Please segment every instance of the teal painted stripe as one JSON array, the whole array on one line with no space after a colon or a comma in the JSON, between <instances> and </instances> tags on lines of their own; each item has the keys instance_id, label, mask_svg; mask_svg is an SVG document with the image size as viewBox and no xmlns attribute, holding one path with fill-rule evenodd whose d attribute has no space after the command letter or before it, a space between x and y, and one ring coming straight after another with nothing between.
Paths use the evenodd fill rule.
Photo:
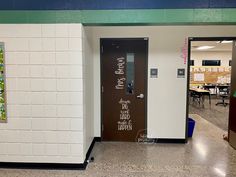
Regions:
<instances>
[{"instance_id":1,"label":"teal painted stripe","mask_svg":"<svg viewBox=\"0 0 236 177\"><path fill-rule=\"evenodd\" d=\"M137 24L143 25L148 24L236 24L236 9L159 9L155 10L67 10L63 11L59 10L51 11L0 11L0 23L4 24L5 23L82 23L86 25L92 25L90 24L99 25L111 25L130 24L128 25Z\"/></svg>"},{"instance_id":2,"label":"teal painted stripe","mask_svg":"<svg viewBox=\"0 0 236 177\"><path fill-rule=\"evenodd\" d=\"M14 23L82 23L82 12L80 11L0 11L0 23L5 23L9 24Z\"/></svg>"}]
</instances>

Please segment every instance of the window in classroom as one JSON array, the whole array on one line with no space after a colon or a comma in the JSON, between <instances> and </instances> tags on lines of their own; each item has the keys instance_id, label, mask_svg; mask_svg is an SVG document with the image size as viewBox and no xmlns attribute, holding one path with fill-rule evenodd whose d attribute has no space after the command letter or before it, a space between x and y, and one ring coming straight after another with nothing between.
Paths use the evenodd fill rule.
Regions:
<instances>
[{"instance_id":1,"label":"window in classroom","mask_svg":"<svg viewBox=\"0 0 236 177\"><path fill-rule=\"evenodd\" d=\"M221 60L203 60L202 62L202 66L221 66Z\"/></svg>"},{"instance_id":2,"label":"window in classroom","mask_svg":"<svg viewBox=\"0 0 236 177\"><path fill-rule=\"evenodd\" d=\"M194 60L190 60L190 66L194 66Z\"/></svg>"}]
</instances>

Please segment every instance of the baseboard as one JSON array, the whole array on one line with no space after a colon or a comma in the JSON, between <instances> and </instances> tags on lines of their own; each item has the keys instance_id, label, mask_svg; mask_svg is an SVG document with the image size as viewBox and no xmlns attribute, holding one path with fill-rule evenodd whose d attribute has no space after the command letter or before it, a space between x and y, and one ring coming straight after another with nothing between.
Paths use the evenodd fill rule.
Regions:
<instances>
[{"instance_id":1,"label":"baseboard","mask_svg":"<svg viewBox=\"0 0 236 177\"><path fill-rule=\"evenodd\" d=\"M170 144L168 143L179 144L183 144L187 143L187 139L175 139L161 138L157 139L159 138L148 138L148 142L159 143L166 143ZM95 142L101 142L101 137L94 137Z\"/></svg>"},{"instance_id":2,"label":"baseboard","mask_svg":"<svg viewBox=\"0 0 236 177\"><path fill-rule=\"evenodd\" d=\"M165 139L159 138L161 139L153 139L152 138L153 142L157 143L161 143L174 144L183 144L187 143L186 139Z\"/></svg>"},{"instance_id":3,"label":"baseboard","mask_svg":"<svg viewBox=\"0 0 236 177\"><path fill-rule=\"evenodd\" d=\"M148 142L159 143L165 143L169 144L173 143L174 144L183 144L187 143L187 139L173 139L169 138L171 139L165 138L148 138ZM94 137L95 142L101 142L101 137Z\"/></svg>"},{"instance_id":4,"label":"baseboard","mask_svg":"<svg viewBox=\"0 0 236 177\"><path fill-rule=\"evenodd\" d=\"M101 137L94 137L95 142L101 142Z\"/></svg>"},{"instance_id":5,"label":"baseboard","mask_svg":"<svg viewBox=\"0 0 236 177\"><path fill-rule=\"evenodd\" d=\"M87 165L88 164L82 163L78 164L74 164L56 163L33 163L15 162L0 162L0 168L21 169L41 169L56 170L60 169L61 170L85 170Z\"/></svg>"},{"instance_id":6,"label":"baseboard","mask_svg":"<svg viewBox=\"0 0 236 177\"><path fill-rule=\"evenodd\" d=\"M86 158L84 162L85 163L76 164L58 163L34 163L16 162L0 162L0 168L4 168L19 169L40 169L57 170L85 170L87 166L90 155L95 144L95 142L99 142L100 139L101 142L101 138L99 139L99 137L94 137L94 138L89 148L87 153L86 154Z\"/></svg>"},{"instance_id":7,"label":"baseboard","mask_svg":"<svg viewBox=\"0 0 236 177\"><path fill-rule=\"evenodd\" d=\"M99 137L94 137L92 142L86 154L86 158L84 162L85 163L83 164L88 163L89 158L94 146L96 142L98 142L96 139Z\"/></svg>"}]
</instances>

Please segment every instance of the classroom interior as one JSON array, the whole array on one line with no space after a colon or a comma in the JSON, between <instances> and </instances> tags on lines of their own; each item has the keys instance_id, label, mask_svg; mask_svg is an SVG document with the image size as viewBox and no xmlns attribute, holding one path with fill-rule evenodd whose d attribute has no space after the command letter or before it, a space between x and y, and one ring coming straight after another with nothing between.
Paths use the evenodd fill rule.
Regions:
<instances>
[{"instance_id":1,"label":"classroom interior","mask_svg":"<svg viewBox=\"0 0 236 177\"><path fill-rule=\"evenodd\" d=\"M190 54L191 58L190 62L189 93L189 114L196 114L218 127L224 131L228 131L229 111L229 101L230 93L231 73L232 51L232 41L228 40L218 40L214 41L192 41Z\"/></svg>"}]
</instances>

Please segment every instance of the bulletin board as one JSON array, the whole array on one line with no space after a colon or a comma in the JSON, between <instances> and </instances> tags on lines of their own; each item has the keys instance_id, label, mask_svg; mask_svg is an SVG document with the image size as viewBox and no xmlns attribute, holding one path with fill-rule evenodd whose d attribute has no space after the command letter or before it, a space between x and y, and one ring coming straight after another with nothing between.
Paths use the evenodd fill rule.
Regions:
<instances>
[{"instance_id":1,"label":"bulletin board","mask_svg":"<svg viewBox=\"0 0 236 177\"><path fill-rule=\"evenodd\" d=\"M223 84L230 83L231 75L231 67L214 66L206 66L198 67L192 66L194 67L190 67L190 83L193 84L209 84L207 83L214 84Z\"/></svg>"},{"instance_id":2,"label":"bulletin board","mask_svg":"<svg viewBox=\"0 0 236 177\"><path fill-rule=\"evenodd\" d=\"M6 109L5 103L6 99L5 94L5 75L4 58L4 43L1 43L0 41L0 123L5 123L7 122Z\"/></svg>"}]
</instances>

